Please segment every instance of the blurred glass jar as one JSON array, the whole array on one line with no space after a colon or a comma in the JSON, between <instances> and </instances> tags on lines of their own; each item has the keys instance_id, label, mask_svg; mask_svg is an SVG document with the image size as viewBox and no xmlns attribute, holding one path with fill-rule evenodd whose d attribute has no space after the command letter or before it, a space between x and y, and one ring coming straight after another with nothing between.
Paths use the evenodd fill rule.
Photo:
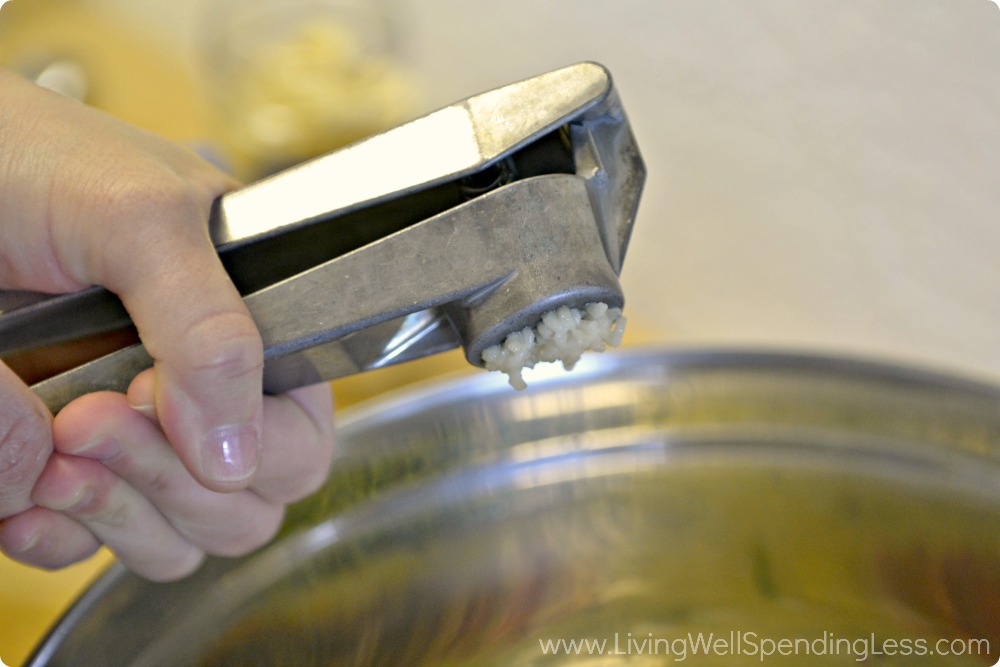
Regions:
<instances>
[{"instance_id":1,"label":"blurred glass jar","mask_svg":"<svg viewBox=\"0 0 1000 667\"><path fill-rule=\"evenodd\" d=\"M417 77L404 61L397 5L387 0L218 0L209 8L204 46L206 78L215 99L216 137L233 171L243 179L252 180L392 127L415 114L420 96Z\"/></svg>"}]
</instances>

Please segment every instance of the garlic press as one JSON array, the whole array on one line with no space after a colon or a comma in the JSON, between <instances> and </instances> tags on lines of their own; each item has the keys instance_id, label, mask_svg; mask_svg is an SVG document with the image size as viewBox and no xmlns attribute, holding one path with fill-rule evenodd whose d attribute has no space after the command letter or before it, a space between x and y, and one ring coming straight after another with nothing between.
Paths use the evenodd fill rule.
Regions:
<instances>
[{"instance_id":1,"label":"garlic press","mask_svg":"<svg viewBox=\"0 0 1000 667\"><path fill-rule=\"evenodd\" d=\"M216 201L208 223L217 251L259 328L265 348L264 389L271 394L460 347L471 365L482 366L481 352L560 306L580 307L597 300L619 308L624 301L619 279L645 177L644 164L608 70L595 63L579 63L471 97L417 119L227 193ZM20 292L0 292L0 355L40 348L128 326L131 319L115 295L94 286L76 293L54 296ZM125 391L133 376L154 363L141 344L134 344L36 384L33 389L54 412L79 395L99 390Z\"/></svg>"}]
</instances>

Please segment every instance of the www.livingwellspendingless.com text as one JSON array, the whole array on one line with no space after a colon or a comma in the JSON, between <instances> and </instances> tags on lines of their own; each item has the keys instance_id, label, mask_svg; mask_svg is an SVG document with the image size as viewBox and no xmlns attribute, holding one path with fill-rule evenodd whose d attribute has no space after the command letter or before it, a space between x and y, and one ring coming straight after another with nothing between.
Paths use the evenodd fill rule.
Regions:
<instances>
[{"instance_id":1,"label":"www.livingwellspendingless.com text","mask_svg":"<svg viewBox=\"0 0 1000 667\"><path fill-rule=\"evenodd\" d=\"M691 656L699 655L752 657L764 661L772 658L820 656L837 656L850 657L859 662L882 656L924 657L935 656L989 656L992 648L988 639L954 638L885 638L872 633L865 637L841 637L828 631L814 638L794 637L779 638L764 636L754 631L732 631L728 633L692 633L671 637L658 636L651 633L616 632L603 638L539 638L539 648L544 655L663 656L672 657L675 662L682 662Z\"/></svg>"}]
</instances>

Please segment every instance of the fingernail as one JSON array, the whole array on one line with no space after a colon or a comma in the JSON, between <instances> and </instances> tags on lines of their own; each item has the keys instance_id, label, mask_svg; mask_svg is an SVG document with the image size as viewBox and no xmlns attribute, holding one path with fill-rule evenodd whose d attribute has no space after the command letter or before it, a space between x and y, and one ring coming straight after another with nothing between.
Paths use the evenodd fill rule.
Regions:
<instances>
[{"instance_id":1,"label":"fingernail","mask_svg":"<svg viewBox=\"0 0 1000 667\"><path fill-rule=\"evenodd\" d=\"M70 513L78 511L83 511L90 506L95 496L94 490L87 485L82 485L71 493L58 496L54 498L40 499L39 505L51 510Z\"/></svg>"},{"instance_id":2,"label":"fingernail","mask_svg":"<svg viewBox=\"0 0 1000 667\"><path fill-rule=\"evenodd\" d=\"M121 444L115 437L106 435L102 435L93 439L74 449L60 449L60 451L77 456L103 461L107 461L120 455L122 450Z\"/></svg>"},{"instance_id":3,"label":"fingernail","mask_svg":"<svg viewBox=\"0 0 1000 667\"><path fill-rule=\"evenodd\" d=\"M240 482L250 478L256 470L260 458L259 439L256 429L248 425L236 425L217 428L208 434L202 444L202 473L208 479L220 482Z\"/></svg>"},{"instance_id":4,"label":"fingernail","mask_svg":"<svg viewBox=\"0 0 1000 667\"><path fill-rule=\"evenodd\" d=\"M10 554L23 554L28 552L34 548L39 543L40 537L40 533L36 531L30 534L26 539L5 550Z\"/></svg>"},{"instance_id":5,"label":"fingernail","mask_svg":"<svg viewBox=\"0 0 1000 667\"><path fill-rule=\"evenodd\" d=\"M155 406L151 404L134 405L130 404L130 407L144 416L154 421L157 421L157 416Z\"/></svg>"}]
</instances>

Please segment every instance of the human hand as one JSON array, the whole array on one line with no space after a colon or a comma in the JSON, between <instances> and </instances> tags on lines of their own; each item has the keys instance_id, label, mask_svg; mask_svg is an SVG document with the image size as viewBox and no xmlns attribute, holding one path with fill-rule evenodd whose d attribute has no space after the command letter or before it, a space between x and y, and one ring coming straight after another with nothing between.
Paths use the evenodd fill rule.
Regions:
<instances>
[{"instance_id":1,"label":"human hand","mask_svg":"<svg viewBox=\"0 0 1000 667\"><path fill-rule=\"evenodd\" d=\"M0 70L0 212L0 288L62 293L100 284L120 296L156 365L134 380L127 395L100 393L79 398L52 420L35 395L6 367L0 368L0 548L18 560L45 567L59 567L87 556L103 542L136 573L154 579L174 579L192 571L206 554L237 555L258 547L273 535L280 522L284 504L305 495L323 482L332 453L332 401L327 385L298 390L281 397L262 397L262 346L256 327L213 250L206 224L213 199L237 184L189 151Z\"/></svg>"}]
</instances>

